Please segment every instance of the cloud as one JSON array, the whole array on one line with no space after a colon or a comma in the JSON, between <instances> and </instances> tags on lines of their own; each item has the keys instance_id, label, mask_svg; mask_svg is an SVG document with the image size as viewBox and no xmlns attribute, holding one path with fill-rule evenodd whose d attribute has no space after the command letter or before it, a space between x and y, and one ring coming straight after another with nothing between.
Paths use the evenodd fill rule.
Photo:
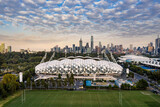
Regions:
<instances>
[{"instance_id":1,"label":"cloud","mask_svg":"<svg viewBox=\"0 0 160 107\"><path fill-rule=\"evenodd\" d=\"M24 0L25 3L35 4L36 3L32 0Z\"/></svg>"},{"instance_id":2,"label":"cloud","mask_svg":"<svg viewBox=\"0 0 160 107\"><path fill-rule=\"evenodd\" d=\"M17 0L1 0L0 5L0 21L1 25L6 26L11 23L11 25L19 25L26 26L25 29L29 31L49 34L53 33L57 34L61 34L68 33L66 34L83 33L90 32L98 34L102 33L115 32L119 32L118 35L121 36L129 36L146 34L150 34L153 32L160 33L160 31L158 31L158 27L160 27L160 20L159 22L160 14L160 2L156 2L151 0L98 0L21 0L23 1Z\"/></svg>"}]
</instances>

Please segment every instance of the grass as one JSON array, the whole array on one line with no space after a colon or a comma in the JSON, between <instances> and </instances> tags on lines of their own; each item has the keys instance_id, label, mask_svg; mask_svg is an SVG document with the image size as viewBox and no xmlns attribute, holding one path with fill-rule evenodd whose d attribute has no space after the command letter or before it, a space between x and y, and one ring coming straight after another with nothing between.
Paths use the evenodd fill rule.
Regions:
<instances>
[{"instance_id":1,"label":"grass","mask_svg":"<svg viewBox=\"0 0 160 107\"><path fill-rule=\"evenodd\" d=\"M12 100L4 105L4 107L107 107L105 106L112 107L120 107L118 106L127 107L158 107L160 104L160 96L159 96L147 91L120 91L120 92L116 90L96 91L68 91L56 90L58 91L50 90L45 90L47 91L41 90L36 90L32 91L26 91L26 95L25 96L26 98L24 103L22 103L22 97L20 96Z\"/></svg>"},{"instance_id":2,"label":"grass","mask_svg":"<svg viewBox=\"0 0 160 107\"><path fill-rule=\"evenodd\" d=\"M22 91L19 91L17 92L12 95L11 95L4 99L0 99L0 107L1 107L8 102L17 97L21 95Z\"/></svg>"}]
</instances>

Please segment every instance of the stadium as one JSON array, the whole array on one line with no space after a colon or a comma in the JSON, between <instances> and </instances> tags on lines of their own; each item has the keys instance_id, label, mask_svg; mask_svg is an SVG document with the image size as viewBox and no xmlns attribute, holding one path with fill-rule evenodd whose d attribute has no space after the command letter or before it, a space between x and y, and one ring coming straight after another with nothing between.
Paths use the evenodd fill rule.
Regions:
<instances>
[{"instance_id":1,"label":"stadium","mask_svg":"<svg viewBox=\"0 0 160 107\"><path fill-rule=\"evenodd\" d=\"M81 78L94 79L98 78L102 79L115 80L114 76L119 76L122 74L123 68L119 65L117 63L102 59L97 57L95 58L87 56L86 57L80 56L75 56L77 57L71 56L70 57L60 58L59 59L46 62L41 63L36 66L35 68L35 72L37 75L41 75L40 79L45 79L51 77L55 77L59 74L62 74L62 78L65 78L65 75L68 74L74 74L75 78Z\"/></svg>"}]
</instances>

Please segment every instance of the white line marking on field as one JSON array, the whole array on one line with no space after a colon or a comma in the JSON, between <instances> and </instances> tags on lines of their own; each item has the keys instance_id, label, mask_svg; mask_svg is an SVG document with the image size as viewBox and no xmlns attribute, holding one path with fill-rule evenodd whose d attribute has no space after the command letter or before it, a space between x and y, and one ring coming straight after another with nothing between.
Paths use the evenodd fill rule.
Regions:
<instances>
[{"instance_id":1,"label":"white line marking on field","mask_svg":"<svg viewBox=\"0 0 160 107\"><path fill-rule=\"evenodd\" d=\"M146 93L141 91L140 90L141 94L146 95L152 95L150 93Z\"/></svg>"},{"instance_id":2,"label":"white line marking on field","mask_svg":"<svg viewBox=\"0 0 160 107\"><path fill-rule=\"evenodd\" d=\"M160 103L160 100L159 102L156 98L152 97L154 96L148 95L156 101L156 102Z\"/></svg>"}]
</instances>

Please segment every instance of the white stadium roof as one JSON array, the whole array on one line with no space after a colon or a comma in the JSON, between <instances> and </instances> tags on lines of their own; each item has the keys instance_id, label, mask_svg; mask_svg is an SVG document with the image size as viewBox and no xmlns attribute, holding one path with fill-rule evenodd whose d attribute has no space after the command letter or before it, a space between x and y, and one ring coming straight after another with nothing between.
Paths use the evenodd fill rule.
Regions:
<instances>
[{"instance_id":1,"label":"white stadium roof","mask_svg":"<svg viewBox=\"0 0 160 107\"><path fill-rule=\"evenodd\" d=\"M119 57L120 61L119 59L120 62L124 62L128 60L130 60L134 62L139 62L152 60L150 58L143 56L130 55L127 55Z\"/></svg>"},{"instance_id":2,"label":"white stadium roof","mask_svg":"<svg viewBox=\"0 0 160 107\"><path fill-rule=\"evenodd\" d=\"M61 58L61 60L55 60L43 63L40 64L35 67L36 74L37 73L45 73L54 74L59 72L62 73L66 74L67 73L80 74L84 73L84 72L89 74L92 73L94 74L98 72L101 74L113 73L117 73L118 74L122 73L123 68L119 65L116 63L111 62L104 60L95 60L90 58L92 57L88 57L90 59L86 59L87 57L70 57L68 58ZM70 58L76 58L74 59L68 59Z\"/></svg>"}]
</instances>

